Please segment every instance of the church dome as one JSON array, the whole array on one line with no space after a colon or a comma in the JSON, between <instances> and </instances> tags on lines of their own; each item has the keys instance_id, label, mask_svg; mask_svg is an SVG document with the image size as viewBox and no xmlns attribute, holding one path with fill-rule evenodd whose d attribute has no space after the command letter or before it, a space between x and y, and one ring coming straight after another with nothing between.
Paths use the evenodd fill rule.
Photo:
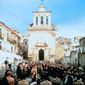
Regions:
<instances>
[{"instance_id":1,"label":"church dome","mask_svg":"<svg viewBox=\"0 0 85 85\"><path fill-rule=\"evenodd\" d=\"M40 4L39 11L46 11L45 8L46 7L42 4L41 6Z\"/></svg>"}]
</instances>

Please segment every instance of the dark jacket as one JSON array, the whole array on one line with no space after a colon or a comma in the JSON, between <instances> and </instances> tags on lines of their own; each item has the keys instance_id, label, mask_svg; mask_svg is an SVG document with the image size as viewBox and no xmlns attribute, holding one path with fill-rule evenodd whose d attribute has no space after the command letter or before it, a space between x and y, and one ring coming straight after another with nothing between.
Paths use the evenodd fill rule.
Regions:
<instances>
[{"instance_id":1,"label":"dark jacket","mask_svg":"<svg viewBox=\"0 0 85 85\"><path fill-rule=\"evenodd\" d=\"M9 85L7 80L6 77L3 77L1 80L1 81L0 85Z\"/></svg>"},{"instance_id":2,"label":"dark jacket","mask_svg":"<svg viewBox=\"0 0 85 85\"><path fill-rule=\"evenodd\" d=\"M67 77L67 82L63 85L73 85L73 79L69 74Z\"/></svg>"}]
</instances>

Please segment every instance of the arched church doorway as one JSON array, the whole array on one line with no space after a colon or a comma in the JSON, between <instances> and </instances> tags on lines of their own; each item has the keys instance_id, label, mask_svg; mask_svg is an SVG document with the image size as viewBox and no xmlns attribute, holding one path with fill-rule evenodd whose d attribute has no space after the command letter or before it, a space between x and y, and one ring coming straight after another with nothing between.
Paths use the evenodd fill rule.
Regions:
<instances>
[{"instance_id":1,"label":"arched church doorway","mask_svg":"<svg viewBox=\"0 0 85 85\"><path fill-rule=\"evenodd\" d=\"M43 62L44 58L44 51L45 50L41 49L39 51L39 61L42 60Z\"/></svg>"}]
</instances>

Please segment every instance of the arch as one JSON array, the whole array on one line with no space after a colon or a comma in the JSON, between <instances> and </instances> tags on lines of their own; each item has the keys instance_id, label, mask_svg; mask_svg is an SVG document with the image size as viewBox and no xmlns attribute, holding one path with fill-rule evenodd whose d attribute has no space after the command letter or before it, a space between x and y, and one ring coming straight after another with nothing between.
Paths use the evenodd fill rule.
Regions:
<instances>
[{"instance_id":1,"label":"arch","mask_svg":"<svg viewBox=\"0 0 85 85\"><path fill-rule=\"evenodd\" d=\"M42 15L41 17L41 23L43 26L44 23L44 19Z\"/></svg>"},{"instance_id":2,"label":"arch","mask_svg":"<svg viewBox=\"0 0 85 85\"><path fill-rule=\"evenodd\" d=\"M38 16L36 16L36 25L38 25Z\"/></svg>"},{"instance_id":3,"label":"arch","mask_svg":"<svg viewBox=\"0 0 85 85\"><path fill-rule=\"evenodd\" d=\"M39 61L44 61L44 51L45 50L41 49L39 51Z\"/></svg>"}]
</instances>

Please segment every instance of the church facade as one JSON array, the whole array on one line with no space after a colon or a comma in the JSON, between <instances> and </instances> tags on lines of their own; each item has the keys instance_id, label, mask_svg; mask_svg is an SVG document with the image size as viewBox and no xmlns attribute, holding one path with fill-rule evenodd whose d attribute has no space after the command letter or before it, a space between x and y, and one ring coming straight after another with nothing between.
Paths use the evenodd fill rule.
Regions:
<instances>
[{"instance_id":1,"label":"church facade","mask_svg":"<svg viewBox=\"0 0 85 85\"><path fill-rule=\"evenodd\" d=\"M51 18L51 13L53 12L49 11L46 11L45 7L44 5L40 5L39 10L34 12L33 13L33 23L31 24L30 25L28 29L28 59L34 61L52 61L54 62L56 54L56 29L54 25L52 25Z\"/></svg>"}]
</instances>

